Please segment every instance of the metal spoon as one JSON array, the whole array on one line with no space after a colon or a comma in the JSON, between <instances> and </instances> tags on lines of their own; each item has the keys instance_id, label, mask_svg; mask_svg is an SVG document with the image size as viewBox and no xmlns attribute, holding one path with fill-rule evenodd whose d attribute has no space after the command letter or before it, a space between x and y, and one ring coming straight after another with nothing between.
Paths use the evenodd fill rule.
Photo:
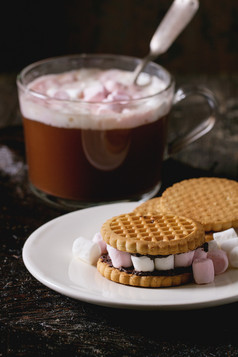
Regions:
<instances>
[{"instance_id":1,"label":"metal spoon","mask_svg":"<svg viewBox=\"0 0 238 357\"><path fill-rule=\"evenodd\" d=\"M136 84L139 75L143 70L148 62L154 59L160 55L166 52L167 50L178 36L191 20L197 10L199 6L198 0L174 0L174 1L154 34L150 42L150 51L148 55L144 58L143 58L134 71L133 76L133 83Z\"/></svg>"}]
</instances>

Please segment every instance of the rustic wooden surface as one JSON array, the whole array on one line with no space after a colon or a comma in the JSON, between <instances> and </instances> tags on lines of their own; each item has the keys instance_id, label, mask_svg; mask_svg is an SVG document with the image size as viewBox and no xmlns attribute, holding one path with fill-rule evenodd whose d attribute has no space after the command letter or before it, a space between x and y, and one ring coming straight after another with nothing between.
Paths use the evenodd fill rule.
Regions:
<instances>
[{"instance_id":1,"label":"rustic wooden surface","mask_svg":"<svg viewBox=\"0 0 238 357\"><path fill-rule=\"evenodd\" d=\"M28 236L42 224L65 213L47 206L32 194L28 187L22 128L20 124L14 75L0 77L0 90L2 98L0 106L0 294L0 356L43 356L47 355L58 356L151 356L238 356L238 328L234 319L238 312L238 303L196 311L161 311L149 312L107 308L93 305L63 296L47 288L31 276L24 266L22 259L22 247ZM162 190L170 184L183 178L214 175L238 179L238 106L237 85L238 77L200 78L178 78L179 84L185 81L203 82L211 87L216 93L220 102L220 118L211 133L179 154L164 163L164 178ZM177 109L175 116L180 117L182 113Z\"/></svg>"}]
</instances>

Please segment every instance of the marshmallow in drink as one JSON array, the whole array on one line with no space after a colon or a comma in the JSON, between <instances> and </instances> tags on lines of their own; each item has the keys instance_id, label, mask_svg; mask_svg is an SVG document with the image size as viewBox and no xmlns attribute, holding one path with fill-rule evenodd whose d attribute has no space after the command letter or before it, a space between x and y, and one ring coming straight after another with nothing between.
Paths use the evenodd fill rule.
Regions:
<instances>
[{"instance_id":1,"label":"marshmallow in drink","mask_svg":"<svg viewBox=\"0 0 238 357\"><path fill-rule=\"evenodd\" d=\"M226 252L220 249L219 249L208 252L207 257L207 258L212 260L214 266L214 270L215 274L216 275L220 274L226 271L228 267L229 263L228 262L228 258Z\"/></svg>"},{"instance_id":2,"label":"marshmallow in drink","mask_svg":"<svg viewBox=\"0 0 238 357\"><path fill-rule=\"evenodd\" d=\"M137 271L150 272L154 270L155 265L153 260L146 256L141 256L139 257L135 256L131 256L132 262L135 270Z\"/></svg>"},{"instance_id":3,"label":"marshmallow in drink","mask_svg":"<svg viewBox=\"0 0 238 357\"><path fill-rule=\"evenodd\" d=\"M101 254L105 254L107 251L107 247L106 243L103 239L100 232L97 232L93 237L92 241L98 244L101 250Z\"/></svg>"},{"instance_id":4,"label":"marshmallow in drink","mask_svg":"<svg viewBox=\"0 0 238 357\"><path fill-rule=\"evenodd\" d=\"M235 247L237 247L238 245L238 238L233 238L229 239L223 242L221 242L220 247L223 251L227 252L227 253Z\"/></svg>"},{"instance_id":5,"label":"marshmallow in drink","mask_svg":"<svg viewBox=\"0 0 238 357\"><path fill-rule=\"evenodd\" d=\"M101 255L101 249L97 243L92 241L92 240L80 236L73 242L72 251L74 257L80 259L85 262L89 264L96 264L97 261Z\"/></svg>"},{"instance_id":6,"label":"marshmallow in drink","mask_svg":"<svg viewBox=\"0 0 238 357\"><path fill-rule=\"evenodd\" d=\"M112 262L113 267L118 268L124 267L126 268L132 266L131 254L123 251L119 251L119 250L109 245L107 245L107 248L108 254Z\"/></svg>"},{"instance_id":7,"label":"marshmallow in drink","mask_svg":"<svg viewBox=\"0 0 238 357\"><path fill-rule=\"evenodd\" d=\"M213 263L211 259L203 258L199 259L195 259L192 264L193 274L194 279L197 284L205 284L210 283L214 281L214 275L215 275L214 271L214 267Z\"/></svg>"},{"instance_id":8,"label":"marshmallow in drink","mask_svg":"<svg viewBox=\"0 0 238 357\"><path fill-rule=\"evenodd\" d=\"M158 270L167 270L174 269L174 255L168 255L170 256L159 258L155 258L154 262L155 264L155 269Z\"/></svg>"},{"instance_id":9,"label":"marshmallow in drink","mask_svg":"<svg viewBox=\"0 0 238 357\"><path fill-rule=\"evenodd\" d=\"M231 267L236 268L238 268L238 247L234 247L230 252L229 250L228 257L229 263Z\"/></svg>"},{"instance_id":10,"label":"marshmallow in drink","mask_svg":"<svg viewBox=\"0 0 238 357\"><path fill-rule=\"evenodd\" d=\"M194 251L189 251L189 252L177 254L175 256L174 266L177 267L187 267L192 265L192 263L194 255Z\"/></svg>"},{"instance_id":11,"label":"marshmallow in drink","mask_svg":"<svg viewBox=\"0 0 238 357\"><path fill-rule=\"evenodd\" d=\"M92 87L85 88L83 93L84 95L84 100L90 102L100 102L104 100L107 96L107 92L103 85L99 83L97 84L96 84Z\"/></svg>"},{"instance_id":12,"label":"marshmallow in drink","mask_svg":"<svg viewBox=\"0 0 238 357\"><path fill-rule=\"evenodd\" d=\"M39 77L28 84L29 91L20 94L20 104L22 113L24 117L50 125L66 128L83 129L102 130L133 128L142 125L155 122L161 117L168 114L173 98L173 88L166 90L165 95L161 95L159 99L156 94L161 92L167 88L168 82L154 75L142 74L149 76L149 84L144 86L135 86L131 85L131 72L119 69L110 69L106 70L91 68L80 69L59 74L50 74ZM134 101L129 105L120 105L130 99L147 98L146 105L142 105ZM36 97L32 98L31 90L47 96L49 100L43 100ZM60 99L60 101L50 100L51 99ZM66 99L67 104L62 99Z\"/></svg>"},{"instance_id":13,"label":"marshmallow in drink","mask_svg":"<svg viewBox=\"0 0 238 357\"><path fill-rule=\"evenodd\" d=\"M213 237L214 239L220 247L220 244L226 240L233 238L237 238L238 237L236 231L232 228L219 232L217 232L213 233Z\"/></svg>"}]
</instances>

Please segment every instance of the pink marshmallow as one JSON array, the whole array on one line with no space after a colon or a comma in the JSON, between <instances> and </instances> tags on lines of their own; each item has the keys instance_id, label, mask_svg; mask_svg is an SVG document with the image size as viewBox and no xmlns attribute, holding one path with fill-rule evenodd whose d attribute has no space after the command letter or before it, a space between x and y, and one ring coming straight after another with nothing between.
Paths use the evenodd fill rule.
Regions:
<instances>
[{"instance_id":1,"label":"pink marshmallow","mask_svg":"<svg viewBox=\"0 0 238 357\"><path fill-rule=\"evenodd\" d=\"M211 259L203 258L199 259L195 259L193 262L192 266L193 272L193 276L196 283L197 284L205 284L210 283L214 281L214 275L215 275L213 263Z\"/></svg>"},{"instance_id":2,"label":"pink marshmallow","mask_svg":"<svg viewBox=\"0 0 238 357\"><path fill-rule=\"evenodd\" d=\"M55 92L53 97L57 99L64 100L69 100L70 98L70 97L67 92L62 90L59 90Z\"/></svg>"},{"instance_id":3,"label":"pink marshmallow","mask_svg":"<svg viewBox=\"0 0 238 357\"><path fill-rule=\"evenodd\" d=\"M107 245L107 249L109 256L111 259L113 266L113 267L117 268L124 267L128 267L132 266L132 262L130 253L124 252L117 249L109 245Z\"/></svg>"},{"instance_id":4,"label":"pink marshmallow","mask_svg":"<svg viewBox=\"0 0 238 357\"><path fill-rule=\"evenodd\" d=\"M205 252L203 248L199 248L195 250L193 260L198 259L205 258L203 259L207 258L207 252Z\"/></svg>"},{"instance_id":5,"label":"pink marshmallow","mask_svg":"<svg viewBox=\"0 0 238 357\"><path fill-rule=\"evenodd\" d=\"M94 102L100 102L104 100L107 96L108 93L105 88L101 85L96 85L98 86L85 88L84 93L84 99L85 101Z\"/></svg>"},{"instance_id":6,"label":"pink marshmallow","mask_svg":"<svg viewBox=\"0 0 238 357\"><path fill-rule=\"evenodd\" d=\"M60 85L64 84L68 84L68 83L70 84L76 81L77 79L77 77L76 77L74 72L68 72L60 74L59 74L57 78L57 83Z\"/></svg>"},{"instance_id":7,"label":"pink marshmallow","mask_svg":"<svg viewBox=\"0 0 238 357\"><path fill-rule=\"evenodd\" d=\"M35 91L41 93L45 94L49 86L48 83L49 85L49 80L41 79L37 81L33 83L33 84L31 88Z\"/></svg>"},{"instance_id":8,"label":"pink marshmallow","mask_svg":"<svg viewBox=\"0 0 238 357\"><path fill-rule=\"evenodd\" d=\"M103 105L100 105L97 110L97 113L100 114L108 113L108 111L112 111L116 113L121 113L124 108L124 106L119 102L115 102L115 103L111 101L111 102L106 99L107 100L103 101Z\"/></svg>"},{"instance_id":9,"label":"pink marshmallow","mask_svg":"<svg viewBox=\"0 0 238 357\"><path fill-rule=\"evenodd\" d=\"M125 101L129 101L131 98L127 93L120 91L114 91L107 96L107 101L121 101L121 102Z\"/></svg>"},{"instance_id":10,"label":"pink marshmallow","mask_svg":"<svg viewBox=\"0 0 238 357\"><path fill-rule=\"evenodd\" d=\"M109 79L110 80L105 81L104 85L108 92L119 91L123 91L121 92L128 90L126 87L126 86L119 82Z\"/></svg>"},{"instance_id":11,"label":"pink marshmallow","mask_svg":"<svg viewBox=\"0 0 238 357\"><path fill-rule=\"evenodd\" d=\"M194 251L189 251L189 252L178 254L175 255L175 259L174 264L175 267L187 267L192 265L192 263L194 255Z\"/></svg>"},{"instance_id":12,"label":"pink marshmallow","mask_svg":"<svg viewBox=\"0 0 238 357\"><path fill-rule=\"evenodd\" d=\"M228 259L226 252L222 250L218 249L208 252L207 257L208 258L212 260L214 267L215 275L225 272L228 267L229 262Z\"/></svg>"},{"instance_id":13,"label":"pink marshmallow","mask_svg":"<svg viewBox=\"0 0 238 357\"><path fill-rule=\"evenodd\" d=\"M107 245L105 241L103 239L100 233L101 232L99 232L95 234L92 240L94 242L96 242L99 246L101 250L101 254L105 254L107 251Z\"/></svg>"}]
</instances>

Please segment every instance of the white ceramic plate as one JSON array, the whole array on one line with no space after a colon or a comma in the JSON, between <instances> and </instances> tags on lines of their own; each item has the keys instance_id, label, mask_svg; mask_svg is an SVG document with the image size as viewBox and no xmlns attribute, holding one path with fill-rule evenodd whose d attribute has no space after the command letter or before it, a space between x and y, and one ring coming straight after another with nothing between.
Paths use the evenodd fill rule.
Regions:
<instances>
[{"instance_id":1,"label":"white ceramic plate","mask_svg":"<svg viewBox=\"0 0 238 357\"><path fill-rule=\"evenodd\" d=\"M100 275L95 266L89 265L79 260L72 259L71 249L74 240L80 235L90 238L99 231L103 222L112 216L132 211L139 203L119 203L89 208L64 215L45 224L32 233L25 243L23 250L23 260L30 273L44 285L64 295L80 300L95 304L118 308L143 309L192 309L220 305L238 301L238 269L232 269L221 275L216 277L213 283L205 285L190 284L178 287L153 289L125 286L108 280Z\"/></svg>"}]
</instances>

